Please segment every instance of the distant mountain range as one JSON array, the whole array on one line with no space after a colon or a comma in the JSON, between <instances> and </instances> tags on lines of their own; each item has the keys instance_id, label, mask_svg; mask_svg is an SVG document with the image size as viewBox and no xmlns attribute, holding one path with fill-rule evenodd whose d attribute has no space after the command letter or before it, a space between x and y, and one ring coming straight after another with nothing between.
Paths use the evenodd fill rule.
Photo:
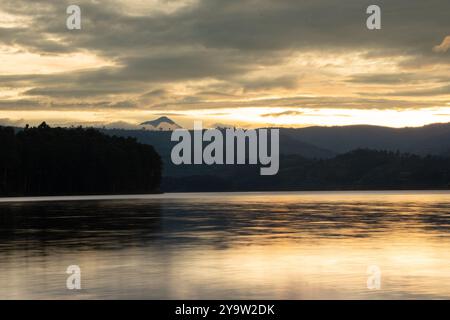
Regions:
<instances>
[{"instance_id":1,"label":"distant mountain range","mask_svg":"<svg viewBox=\"0 0 450 320\"><path fill-rule=\"evenodd\" d=\"M360 148L406 152L421 155L431 154L436 155L449 154L450 150L450 123L444 123L440 124L434 124L421 127L401 128L394 128L364 125L327 127L312 127L297 129L282 129L282 136L286 136L296 140L305 142L318 148L329 151L335 154L340 154Z\"/></svg>"},{"instance_id":2,"label":"distant mountain range","mask_svg":"<svg viewBox=\"0 0 450 320\"><path fill-rule=\"evenodd\" d=\"M300 155L306 158L328 158L360 148L379 150L396 151L421 155L450 155L450 123L443 123L411 128L395 128L364 125L348 126L293 128L280 128L280 153L287 155ZM106 131L118 135L135 137L142 143L152 144L161 155L170 155L170 151L173 144L170 140L171 132L160 132L139 130L107 129ZM156 128L162 125L169 124L180 127L166 116L161 118L143 123Z\"/></svg>"},{"instance_id":3,"label":"distant mountain range","mask_svg":"<svg viewBox=\"0 0 450 320\"><path fill-rule=\"evenodd\" d=\"M341 126L325 127L318 126L302 128L280 128L280 152L287 155L291 154L300 155L307 158L327 158L360 148L364 148L378 150L397 151L421 155L450 155L450 123L439 123L418 127L394 128L378 126L364 125ZM139 125L127 126L122 123L111 124L105 129L115 131L119 135L128 135L136 137L142 142L152 144L158 149L165 149L170 143L170 132L182 127L166 116L162 116L154 120L143 122ZM167 132L169 136L155 134L154 132Z\"/></svg>"},{"instance_id":4,"label":"distant mountain range","mask_svg":"<svg viewBox=\"0 0 450 320\"><path fill-rule=\"evenodd\" d=\"M450 157L450 123L428 125L423 127L394 129L394 128L365 125L334 127L280 128L280 152L281 156L280 173L272 178L263 178L256 174L248 176L248 172L257 169L244 166L173 165L170 159L170 153L176 142L170 141L171 131L161 131L106 129L105 133L113 135L135 137L139 142L152 145L161 156L163 161L163 185L166 191L219 190L232 190L242 188L242 190L258 190L263 184L268 189L277 182L288 180L292 182L289 188L315 188L320 189L321 182L317 179L313 184L301 186L291 181L301 172L305 172L305 166L314 166L315 171L318 175L325 169L318 163L309 161L316 159L326 161L328 166L341 165L353 158L353 167L357 165L359 161L368 162L367 157L357 157L355 161L353 156L346 156L347 153L360 149L367 149L414 154L420 156L429 155ZM401 156L389 156L390 161L403 161ZM371 170L387 170L386 168L374 166ZM395 175L401 166L393 166L397 168L391 174ZM341 155L345 156L339 160L333 160ZM279 184L279 189L289 186ZM407 179L406 185L413 182ZM379 179L366 172L374 179Z\"/></svg>"}]
</instances>

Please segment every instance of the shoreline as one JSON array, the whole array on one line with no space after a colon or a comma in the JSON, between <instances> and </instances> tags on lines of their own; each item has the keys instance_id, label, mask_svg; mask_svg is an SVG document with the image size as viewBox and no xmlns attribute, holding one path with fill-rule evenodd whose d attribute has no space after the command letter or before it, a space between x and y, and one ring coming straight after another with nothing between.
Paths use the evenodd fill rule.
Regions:
<instances>
[{"instance_id":1,"label":"shoreline","mask_svg":"<svg viewBox=\"0 0 450 320\"><path fill-rule=\"evenodd\" d=\"M0 204L5 203L43 202L89 201L116 200L145 200L174 199L190 197L197 195L204 197L212 197L220 195L228 196L237 195L264 195L269 193L276 195L284 195L297 194L301 195L318 194L369 194L407 195L418 194L450 194L450 190L446 189L412 189L408 190L396 189L387 189L383 190L301 190L295 191L291 190L265 191L241 191L219 192L174 192L162 193L140 194L106 195L79 195L57 196L38 196L0 197Z\"/></svg>"}]
</instances>

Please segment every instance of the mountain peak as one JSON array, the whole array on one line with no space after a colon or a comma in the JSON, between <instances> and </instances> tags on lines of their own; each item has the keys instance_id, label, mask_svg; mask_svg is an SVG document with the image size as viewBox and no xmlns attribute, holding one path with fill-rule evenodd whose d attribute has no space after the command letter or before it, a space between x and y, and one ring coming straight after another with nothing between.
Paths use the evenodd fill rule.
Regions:
<instances>
[{"instance_id":1,"label":"mountain peak","mask_svg":"<svg viewBox=\"0 0 450 320\"><path fill-rule=\"evenodd\" d=\"M144 129L153 130L166 131L170 131L181 128L181 127L172 120L166 116L162 116L156 119L144 122L140 124Z\"/></svg>"}]
</instances>

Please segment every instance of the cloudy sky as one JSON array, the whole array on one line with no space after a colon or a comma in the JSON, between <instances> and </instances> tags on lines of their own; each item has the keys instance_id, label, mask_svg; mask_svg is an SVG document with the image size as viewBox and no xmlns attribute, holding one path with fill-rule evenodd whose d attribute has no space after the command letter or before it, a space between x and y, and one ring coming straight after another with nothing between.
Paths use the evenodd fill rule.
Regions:
<instances>
[{"instance_id":1,"label":"cloudy sky","mask_svg":"<svg viewBox=\"0 0 450 320\"><path fill-rule=\"evenodd\" d=\"M434 122L450 122L450 1L446 0L341 0L69 0L0 0L0 123L21 125L45 120L52 124L66 125L71 124L139 123L165 114L186 127L192 126L192 120L202 120L211 125L217 123L244 126L289 126L367 124L394 126L417 126ZM372 3L382 8L382 30L366 29L366 8ZM72 3L81 7L82 30L68 30L66 26L66 7Z\"/></svg>"}]
</instances>

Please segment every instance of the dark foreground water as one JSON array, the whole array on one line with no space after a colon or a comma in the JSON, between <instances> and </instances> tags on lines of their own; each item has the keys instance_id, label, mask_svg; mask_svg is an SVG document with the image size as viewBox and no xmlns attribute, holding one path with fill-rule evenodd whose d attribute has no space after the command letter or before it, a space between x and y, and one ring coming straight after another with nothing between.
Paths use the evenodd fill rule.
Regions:
<instances>
[{"instance_id":1,"label":"dark foreground water","mask_svg":"<svg viewBox=\"0 0 450 320\"><path fill-rule=\"evenodd\" d=\"M184 194L123 197L104 197L99 200L88 197L39 199L38 203L31 198L0 200L0 299L87 299L134 298L157 299L295 299L337 298L341 299L450 298L450 192L299 192L285 193ZM66 270L69 265L78 265L81 269L81 291L73 291L66 289ZM379 268L381 289L368 289L368 269Z\"/></svg>"}]
</instances>

